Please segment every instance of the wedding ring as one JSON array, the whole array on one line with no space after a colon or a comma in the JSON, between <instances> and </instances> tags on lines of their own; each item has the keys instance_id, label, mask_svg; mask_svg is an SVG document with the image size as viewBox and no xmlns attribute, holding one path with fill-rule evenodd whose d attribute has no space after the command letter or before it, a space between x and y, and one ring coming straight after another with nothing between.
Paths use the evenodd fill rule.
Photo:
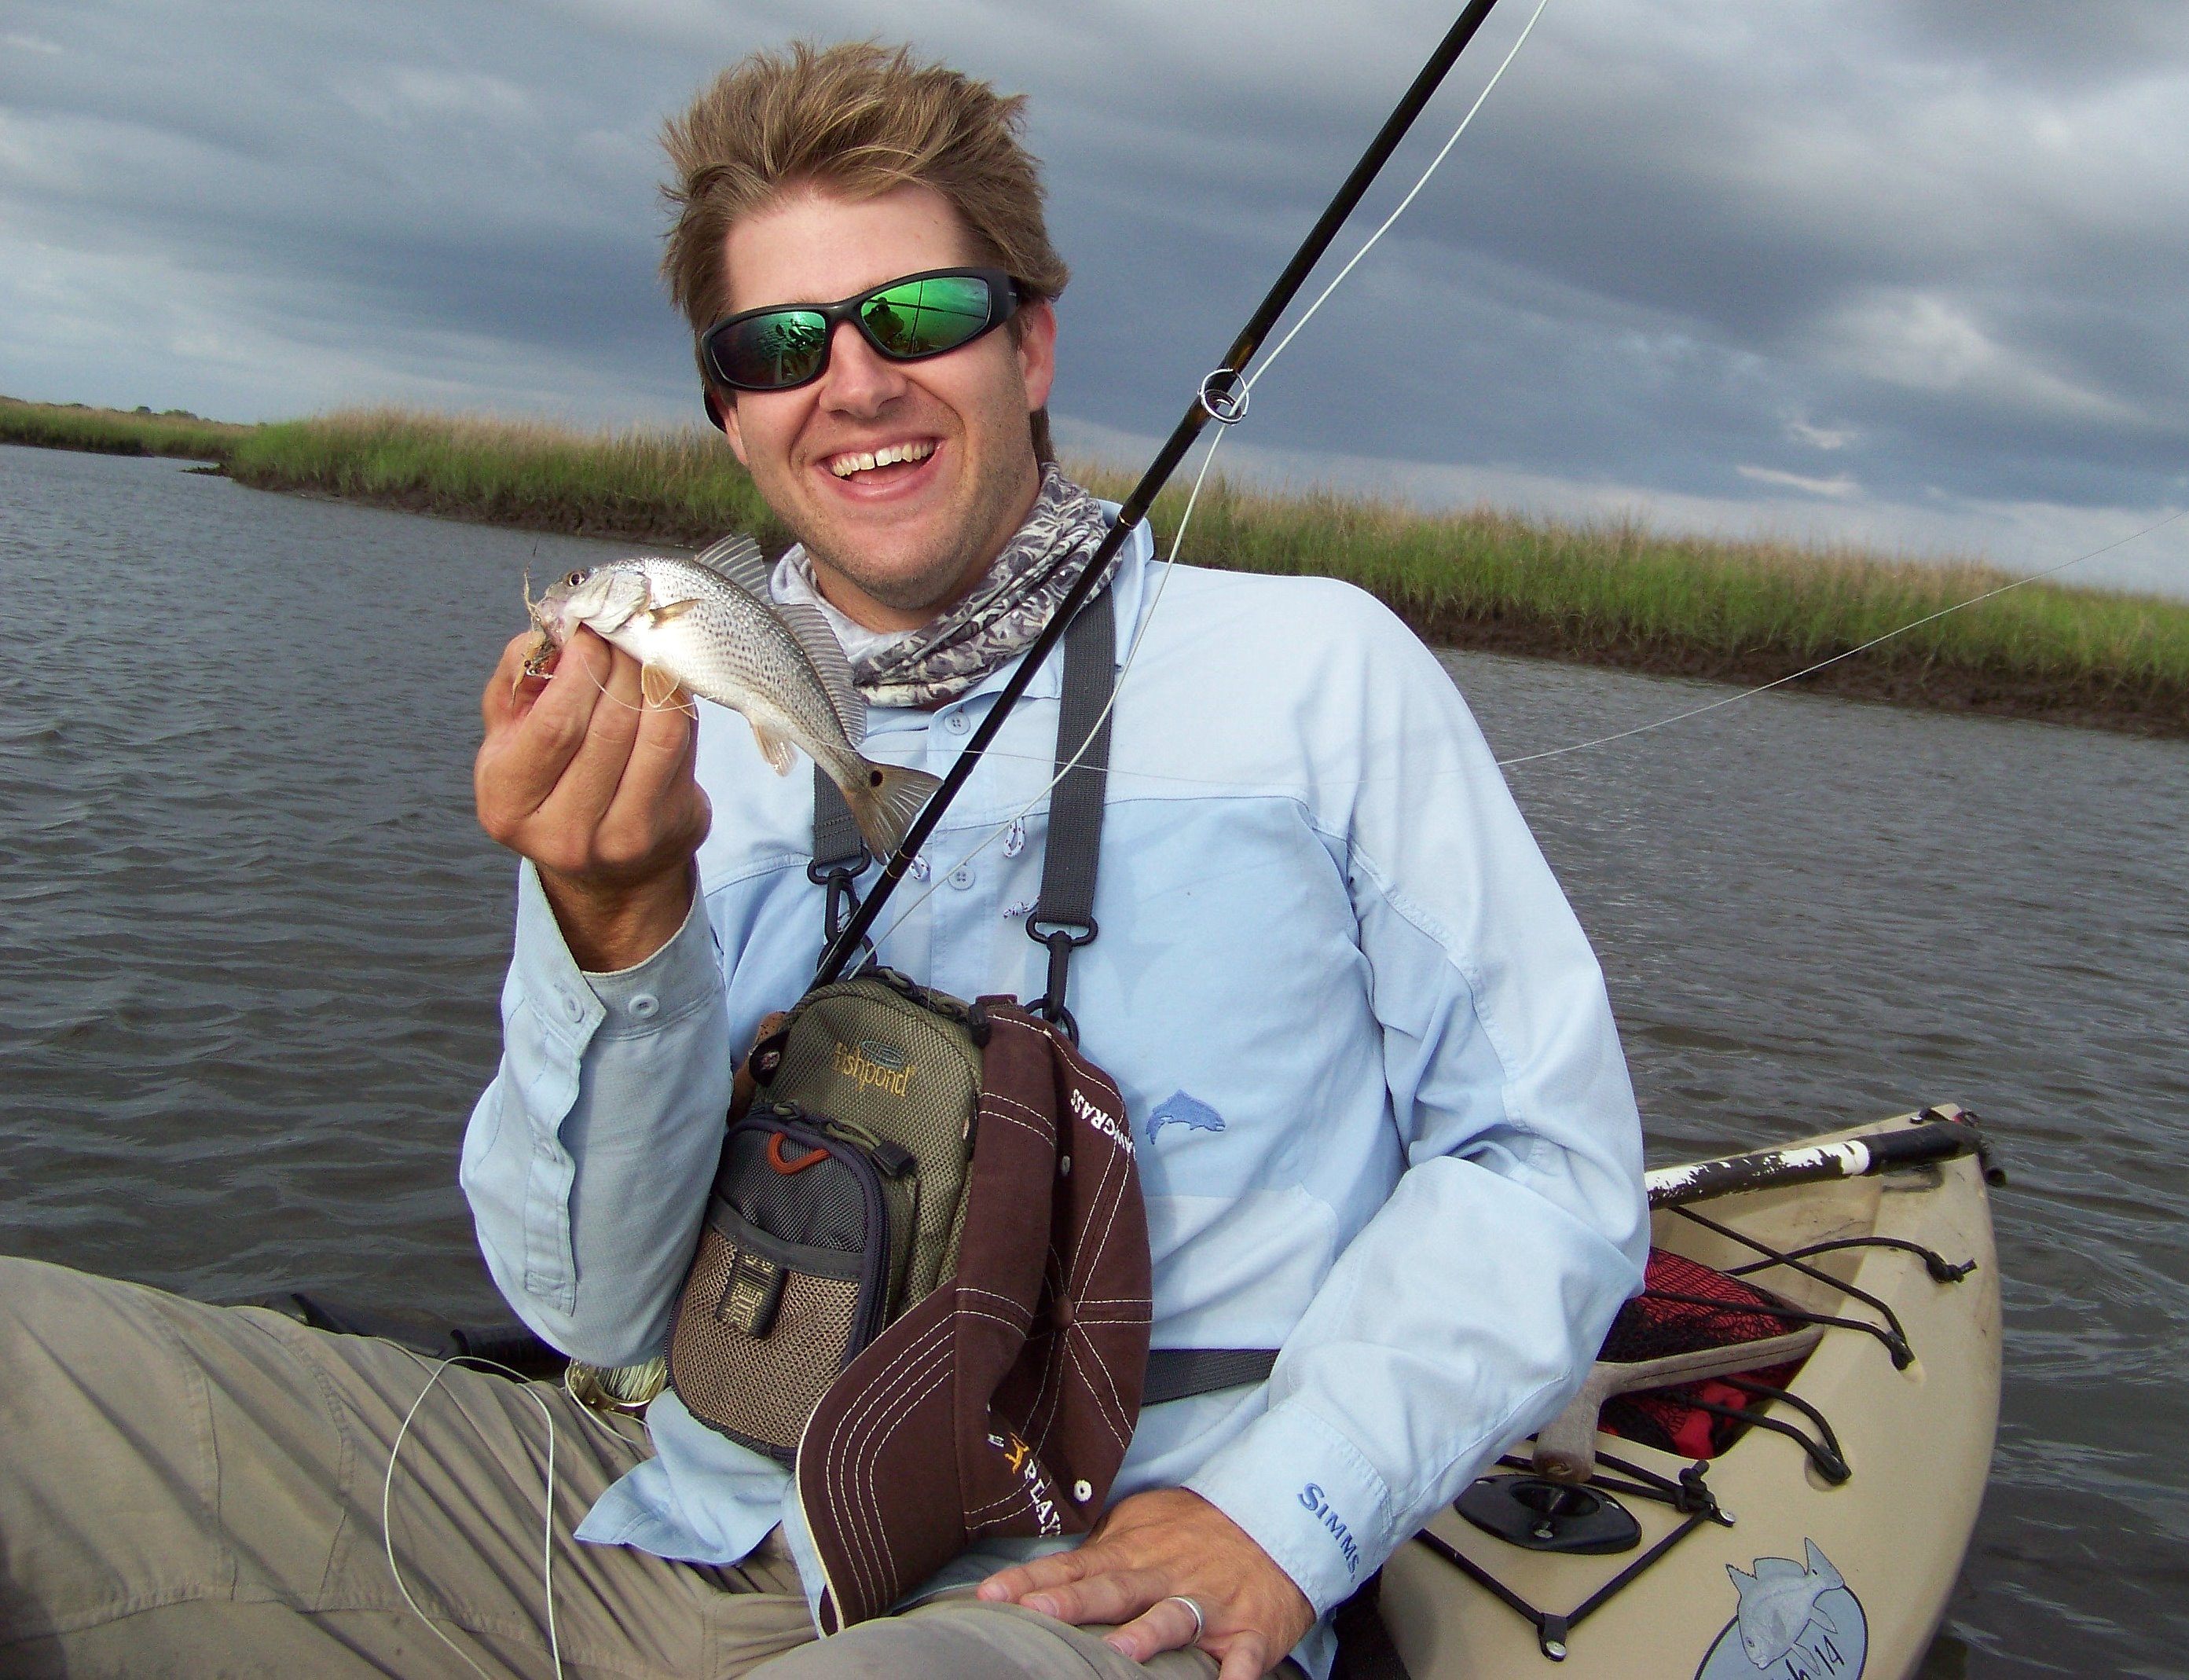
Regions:
<instances>
[{"instance_id":1,"label":"wedding ring","mask_svg":"<svg viewBox=\"0 0 2189 1680\"><path fill-rule=\"evenodd\" d=\"M1205 1631L1206 1621L1202 1609L1195 1599L1185 1595L1171 1595L1162 1602L1175 1602L1185 1607L1193 1615L1195 1626L1189 1644L1197 1644Z\"/></svg>"}]
</instances>

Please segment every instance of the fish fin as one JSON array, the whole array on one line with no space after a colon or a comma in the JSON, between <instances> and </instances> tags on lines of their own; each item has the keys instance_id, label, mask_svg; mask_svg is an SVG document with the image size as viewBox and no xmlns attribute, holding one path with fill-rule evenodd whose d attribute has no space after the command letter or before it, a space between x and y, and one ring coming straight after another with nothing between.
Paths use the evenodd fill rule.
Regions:
<instances>
[{"instance_id":1,"label":"fish fin","mask_svg":"<svg viewBox=\"0 0 2189 1680\"><path fill-rule=\"evenodd\" d=\"M883 764L860 757L863 781L861 785L840 786L863 836L879 858L895 853L915 817L941 783L941 778L924 771Z\"/></svg>"},{"instance_id":2,"label":"fish fin","mask_svg":"<svg viewBox=\"0 0 2189 1680\"><path fill-rule=\"evenodd\" d=\"M657 664L648 663L642 666L641 676L642 697L648 706L659 709L670 706L679 694L680 682L676 676L666 667Z\"/></svg>"},{"instance_id":3,"label":"fish fin","mask_svg":"<svg viewBox=\"0 0 2189 1680\"><path fill-rule=\"evenodd\" d=\"M1822 1553L1813 1540L1805 1538L1807 1567L1807 1573L1824 1581L1827 1590L1843 1587L1846 1583L1837 1570Z\"/></svg>"},{"instance_id":4,"label":"fish fin","mask_svg":"<svg viewBox=\"0 0 2189 1680\"><path fill-rule=\"evenodd\" d=\"M1801 1564L1792 1559L1775 1557L1756 1558L1754 1565L1756 1579L1764 1581L1803 1579L1807 1573Z\"/></svg>"},{"instance_id":5,"label":"fish fin","mask_svg":"<svg viewBox=\"0 0 2189 1680\"><path fill-rule=\"evenodd\" d=\"M657 628L682 617L699 603L699 597L693 597L648 608L651 624Z\"/></svg>"},{"instance_id":6,"label":"fish fin","mask_svg":"<svg viewBox=\"0 0 2189 1680\"><path fill-rule=\"evenodd\" d=\"M773 611L795 636L816 674L849 743L856 749L865 738L867 702L857 688L850 662L827 619L810 602L772 602Z\"/></svg>"},{"instance_id":7,"label":"fish fin","mask_svg":"<svg viewBox=\"0 0 2189 1680\"><path fill-rule=\"evenodd\" d=\"M1836 1634L1843 1631L1820 1604L1813 1603L1810 1610L1810 1619L1823 1625L1830 1632Z\"/></svg>"},{"instance_id":8,"label":"fish fin","mask_svg":"<svg viewBox=\"0 0 2189 1680\"><path fill-rule=\"evenodd\" d=\"M758 749L778 776L789 776L794 766L794 748L788 739L758 721L749 719Z\"/></svg>"},{"instance_id":9,"label":"fish fin","mask_svg":"<svg viewBox=\"0 0 2189 1680\"><path fill-rule=\"evenodd\" d=\"M695 555L692 563L710 570L735 586L766 602L772 599L771 571L755 540L749 535L732 533Z\"/></svg>"},{"instance_id":10,"label":"fish fin","mask_svg":"<svg viewBox=\"0 0 2189 1680\"><path fill-rule=\"evenodd\" d=\"M1728 1564L1725 1568L1737 1591L1745 1596L1747 1590L1757 1585L1757 1577Z\"/></svg>"}]
</instances>

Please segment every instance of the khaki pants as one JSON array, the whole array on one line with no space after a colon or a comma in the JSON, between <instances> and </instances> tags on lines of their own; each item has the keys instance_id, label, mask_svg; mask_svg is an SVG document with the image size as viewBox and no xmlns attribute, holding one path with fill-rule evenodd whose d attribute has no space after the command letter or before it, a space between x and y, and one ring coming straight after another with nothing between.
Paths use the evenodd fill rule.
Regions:
<instances>
[{"instance_id":1,"label":"khaki pants","mask_svg":"<svg viewBox=\"0 0 2189 1680\"><path fill-rule=\"evenodd\" d=\"M577 1543L569 1534L600 1492L650 1453L642 1425L590 1413L557 1389L450 1368L411 1423L383 1530L382 1496L392 1443L433 1366L390 1343L314 1332L270 1311L217 1308L25 1260L0 1259L0 1677L414 1677L447 1680L554 1674L542 1585L542 1501L548 1433L535 1395L555 1418L552 1598L564 1674L728 1680L764 1666L755 1680L1000 1680L1017 1676L1210 1680L1216 1665L1202 1652L1168 1653L1145 1667L1126 1661L1098 1637L1013 1608L950 1598L817 1642L792 1565L774 1546L727 1570L668 1562L630 1548ZM433 1627L403 1602L386 1555L388 1533L405 1583Z\"/></svg>"}]
</instances>

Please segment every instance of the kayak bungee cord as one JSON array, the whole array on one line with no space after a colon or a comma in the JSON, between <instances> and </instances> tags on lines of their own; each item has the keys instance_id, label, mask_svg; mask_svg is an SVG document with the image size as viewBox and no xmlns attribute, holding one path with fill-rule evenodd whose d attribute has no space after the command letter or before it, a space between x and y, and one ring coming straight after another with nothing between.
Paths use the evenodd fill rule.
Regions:
<instances>
[{"instance_id":1,"label":"kayak bungee cord","mask_svg":"<svg viewBox=\"0 0 2189 1680\"><path fill-rule=\"evenodd\" d=\"M1208 421L1228 426L1244 416L1247 399L1246 366L1496 3L1496 0L1471 0L1391 113L1217 367L1202 380L1191 404L1121 508L1117 519L1008 682L937 789L884 865L875 885L823 951L814 984L832 983L862 946L883 908L1079 609Z\"/></svg>"}]
</instances>

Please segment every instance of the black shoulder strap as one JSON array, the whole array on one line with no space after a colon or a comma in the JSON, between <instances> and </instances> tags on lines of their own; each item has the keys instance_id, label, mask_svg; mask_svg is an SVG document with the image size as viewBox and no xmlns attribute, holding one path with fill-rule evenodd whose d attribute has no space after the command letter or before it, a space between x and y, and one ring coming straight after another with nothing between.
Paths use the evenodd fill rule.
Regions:
<instances>
[{"instance_id":1,"label":"black shoulder strap","mask_svg":"<svg viewBox=\"0 0 2189 1680\"><path fill-rule=\"evenodd\" d=\"M1066 633L1056 757L1062 778L1052 792L1040 902L1027 919L1028 935L1051 952L1046 995L1031 1007L1077 1038L1076 1025L1063 1004L1070 952L1091 942L1098 930L1092 915L1111 734L1109 704L1115 682L1116 626L1112 597L1107 588L1082 608ZM814 840L809 879L828 888L824 948L834 941L857 904L854 884L873 861L838 787L817 764L814 774Z\"/></svg>"},{"instance_id":2,"label":"black shoulder strap","mask_svg":"<svg viewBox=\"0 0 2189 1680\"><path fill-rule=\"evenodd\" d=\"M808 866L809 880L828 889L824 916L824 951L833 943L858 905L855 883L874 861L840 788L817 762L814 770L814 831L812 860Z\"/></svg>"},{"instance_id":3,"label":"black shoulder strap","mask_svg":"<svg viewBox=\"0 0 2189 1680\"><path fill-rule=\"evenodd\" d=\"M1116 636L1113 598L1106 588L1082 608L1067 632L1055 757L1060 778L1051 792L1042 887L1038 904L1027 920L1027 935L1050 952L1045 995L1029 1007L1078 1040L1077 1024L1065 1004L1071 952L1092 942L1099 931L1093 914L1111 731Z\"/></svg>"}]
</instances>

